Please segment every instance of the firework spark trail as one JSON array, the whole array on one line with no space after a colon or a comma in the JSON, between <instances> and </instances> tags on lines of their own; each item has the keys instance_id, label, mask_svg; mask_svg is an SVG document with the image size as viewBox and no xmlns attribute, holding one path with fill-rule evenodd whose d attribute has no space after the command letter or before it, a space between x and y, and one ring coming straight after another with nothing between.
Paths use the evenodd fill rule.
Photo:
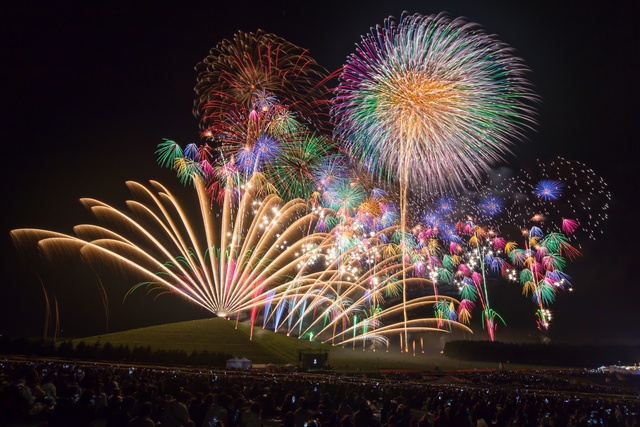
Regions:
<instances>
[{"instance_id":1,"label":"firework spark trail","mask_svg":"<svg viewBox=\"0 0 640 427\"><path fill-rule=\"evenodd\" d=\"M340 344L363 340L383 340L383 336L400 331L417 332L432 331L449 332L443 326L442 319L424 318L424 309L433 305L438 298L432 295L414 297L409 301L397 301L387 307L380 307L374 304L383 299L372 297L386 292L392 287L395 280L405 278L402 282L407 287L430 284L430 280L419 277L405 277L414 271L416 265L406 266L401 252L390 257L377 257L387 245L380 240L381 234L392 234L398 227L394 226L367 240L370 244L355 245L333 257L337 252L330 250L341 237L337 234L326 234L318 251L328 264L319 272L301 274L290 281L297 284L294 290L305 297L298 299L287 317L280 321L283 326L299 309L303 309L303 313L298 319L287 326L289 333L304 322L309 322L300 334L308 334L321 323L326 316L331 318L322 328L313 332L316 337L331 332L325 342ZM352 316L356 316L359 320L356 324L337 332L338 325L345 325ZM444 326L460 328L470 332L469 328L454 320L447 320ZM320 315L311 316L311 312L322 306ZM398 313L403 313L403 321L392 318ZM457 300L446 296L447 301L457 304ZM377 283L372 290L368 284L372 282ZM374 325L373 329L363 328L364 325ZM412 318L404 318L404 313L409 313ZM357 329L362 332L351 336ZM363 269L363 264L370 266ZM426 324L433 325L427 328Z\"/></svg>"},{"instance_id":2,"label":"firework spark trail","mask_svg":"<svg viewBox=\"0 0 640 427\"><path fill-rule=\"evenodd\" d=\"M426 323L432 325L422 310L434 301L420 295L405 303L390 300L390 306L381 306L383 292L393 294L398 278L413 273L414 266L407 267L402 253L394 252L390 257L381 255L397 230L396 225L368 237L367 231L359 225L338 224L327 234L313 231L323 216L338 214L327 208L310 210L308 204L298 199L286 202L274 195L256 199L259 191L251 186L243 188L239 202L233 202L232 192L227 192L222 206L212 208L203 182L197 175L194 179L201 218L194 222L175 196L164 186L152 180L152 189L134 181L126 183L138 199L127 201L129 213L94 199L82 199L83 204L107 227L89 224L76 226L72 235L34 229L13 230L11 234L18 245L37 245L53 258L65 251L79 253L89 265L112 264L124 273L143 281L129 290L128 294L142 287L155 291L177 294L219 316L249 314L252 330L262 311L265 325L272 321L274 330L285 329L287 333L311 334L338 344L355 340L382 342L387 331L397 331L398 325L393 316L398 309L411 312L411 317L404 321L406 331L427 331ZM429 281L422 278L406 276L402 287ZM358 322L345 334L351 316L356 316ZM447 324L451 327L468 328L454 321ZM331 319L325 326L319 323L327 315ZM280 308L284 305L288 306L284 314ZM272 306L271 315L265 311Z\"/></svg>"},{"instance_id":3,"label":"firework spark trail","mask_svg":"<svg viewBox=\"0 0 640 427\"><path fill-rule=\"evenodd\" d=\"M497 327L497 319L505 324L504 320L496 311L492 309L489 300L489 294L487 285L488 279L488 274L490 271L506 277L511 277L509 268L499 256L503 240L492 232L490 233L475 224L467 223L467 226L473 230L471 236L466 244L470 250L465 253L465 259L464 268L458 267L458 271L462 273L466 277L470 277L476 289L476 294L479 298L482 309L483 327L485 327L492 342L495 340L495 331ZM498 265L499 269L493 266Z\"/></svg>"},{"instance_id":4,"label":"firework spark trail","mask_svg":"<svg viewBox=\"0 0 640 427\"><path fill-rule=\"evenodd\" d=\"M114 231L99 226L87 225L75 227L76 236L31 229L13 230L12 235L18 243L40 238L42 247L71 245L80 248L87 255L91 251L103 261L117 261L163 287L179 293L214 313L227 314L247 308L243 305L251 298L245 291L256 286L263 277L268 266L268 260L286 265L282 260L290 256L289 247L278 246L281 231L285 231L291 222L296 230L289 230L289 234L297 233L293 240L299 239L315 216L306 214L306 204L293 201L283 204L284 210L280 211L280 201L271 198L257 211L266 222L266 226L252 228L249 237L242 234L248 230L243 226L244 216L251 217L246 207L240 208L233 219L231 201L229 196L217 215L205 209L210 204L200 184L199 200L202 211L207 244L203 245L198 238L198 234L177 201L165 188L154 183L160 190L157 196L139 183L128 183L137 192L145 192L153 201L153 208L132 200L128 206L139 216L138 220L113 207L98 201L87 199L82 200L100 220L109 220L132 235L132 239L126 238ZM246 238L257 245L251 248L240 247L240 241ZM267 254L259 262L255 260L256 254ZM248 205L252 199L248 194L243 200ZM283 216L276 220L279 213Z\"/></svg>"}]
</instances>

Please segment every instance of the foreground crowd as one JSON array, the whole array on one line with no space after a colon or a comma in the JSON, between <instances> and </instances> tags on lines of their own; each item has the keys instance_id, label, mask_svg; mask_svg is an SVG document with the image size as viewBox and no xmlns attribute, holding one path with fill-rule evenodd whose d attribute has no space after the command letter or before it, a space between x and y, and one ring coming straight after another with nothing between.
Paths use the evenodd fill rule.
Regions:
<instances>
[{"instance_id":1,"label":"foreground crowd","mask_svg":"<svg viewBox=\"0 0 640 427\"><path fill-rule=\"evenodd\" d=\"M281 426L286 427L352 427L503 426L640 426L640 403L638 390L586 385L579 381L559 381L550 373L489 372L451 374L455 382L438 384L398 377L388 380L297 374L245 373L170 369L154 367L120 367L107 365L48 362L3 361L0 368L0 426L27 422L35 426L64 426L261 427Z\"/></svg>"}]
</instances>

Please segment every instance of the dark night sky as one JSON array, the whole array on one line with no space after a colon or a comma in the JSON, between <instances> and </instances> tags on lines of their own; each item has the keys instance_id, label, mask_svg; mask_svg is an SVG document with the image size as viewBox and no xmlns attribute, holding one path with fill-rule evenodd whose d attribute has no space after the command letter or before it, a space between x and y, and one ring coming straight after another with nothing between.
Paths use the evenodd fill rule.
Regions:
<instances>
[{"instance_id":1,"label":"dark night sky","mask_svg":"<svg viewBox=\"0 0 640 427\"><path fill-rule=\"evenodd\" d=\"M307 49L317 61L331 71L340 67L364 33L390 15L399 16L404 10L426 14L448 11L452 16L465 16L516 49L532 71L530 76L541 99L538 128L516 147L514 161L532 164L537 157L562 156L587 163L607 180L614 197L603 238L584 247L585 256L565 269L574 279L575 293L561 295L552 307L555 318L548 336L555 342L640 343L640 297L635 250L640 237L637 216L639 179L638 120L640 37L638 2L555 1L264 1L188 2L114 2L33 2L5 1L0 5L1 87L0 127L3 141L2 188L2 272L0 307L0 334L42 334L45 303L38 278L28 260L19 256L9 237L9 230L27 226L70 233L72 225L93 220L77 200L88 196L120 206L129 195L124 181L157 179L177 191L182 188L172 173L155 165L155 146L165 137L184 143L198 141L197 123L191 112L196 74L193 68L221 39L231 38L236 30L253 31L262 28ZM81 277L73 266L65 265L39 272L47 286L56 286L64 334L76 335L105 332L95 280ZM166 297L156 302L142 296L120 303L123 292L114 292L110 330L207 316L203 312ZM507 317L508 327L498 331L498 340L536 340L532 304L513 289L499 293L497 310Z\"/></svg>"}]
</instances>

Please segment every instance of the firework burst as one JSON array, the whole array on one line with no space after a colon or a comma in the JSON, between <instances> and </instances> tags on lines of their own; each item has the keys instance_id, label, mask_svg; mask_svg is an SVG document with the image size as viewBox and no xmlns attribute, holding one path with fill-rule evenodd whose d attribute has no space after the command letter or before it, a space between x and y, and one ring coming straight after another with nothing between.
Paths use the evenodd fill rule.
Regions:
<instances>
[{"instance_id":1,"label":"firework burst","mask_svg":"<svg viewBox=\"0 0 640 427\"><path fill-rule=\"evenodd\" d=\"M254 33L237 32L232 39L220 42L196 68L199 72L195 93L194 114L199 120L204 135L215 137L219 123L225 122L230 111L245 111L249 115L263 109L269 109L271 104L276 100L301 119L307 121L320 129L325 128L324 115L328 91L323 83L329 74L308 55L308 51L272 34L259 30ZM260 102L252 103L257 97Z\"/></svg>"},{"instance_id":2,"label":"firework burst","mask_svg":"<svg viewBox=\"0 0 640 427\"><path fill-rule=\"evenodd\" d=\"M351 156L364 163L376 175L392 180L408 180L411 185L436 191L475 181L507 152L512 140L522 137L523 128L531 124L533 112L526 102L536 99L525 77L526 69L521 60L511 55L513 50L475 25L459 19L452 20L443 14L427 16L417 15L402 15L398 23L389 17L383 27L377 27L365 36L344 67L336 93L332 116L335 123L335 136Z\"/></svg>"}]
</instances>

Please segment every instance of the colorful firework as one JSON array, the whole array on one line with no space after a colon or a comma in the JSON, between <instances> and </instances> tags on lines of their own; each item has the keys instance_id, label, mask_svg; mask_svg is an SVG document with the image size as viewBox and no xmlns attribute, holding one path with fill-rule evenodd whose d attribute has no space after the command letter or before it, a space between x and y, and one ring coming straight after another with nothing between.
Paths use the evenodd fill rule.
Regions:
<instances>
[{"instance_id":1,"label":"colorful firework","mask_svg":"<svg viewBox=\"0 0 640 427\"><path fill-rule=\"evenodd\" d=\"M196 188L201 217L195 221L191 220L176 198L163 186L154 181L151 188L129 181L128 186L139 198L128 202L130 213L93 199L82 199L83 203L100 219L105 220L110 226L80 225L74 228L75 236L37 229L12 230L12 236L18 245L36 244L46 253L79 253L88 264L107 263L142 281L128 292L145 287L151 292L175 294L219 316L231 316L248 320L253 328L261 317L263 326L303 337L312 333L318 339L335 344L387 342L405 323L398 322L397 313L405 309L409 314L409 333L436 330L446 332L453 328L470 329L452 318L440 319L425 317L424 308L434 304L434 296L413 291L409 301L401 303L393 297L395 288L429 281L418 276L410 278L398 285L398 272L405 263L395 249L382 256L390 241L397 247L396 226L371 235L358 222L330 221L328 217L338 218L337 213L329 209L314 209L300 199L285 201L272 194L260 199L254 185L246 185L237 203L233 201L232 192L227 192L222 205L211 205L203 182L197 175L192 178ZM447 296L447 306L455 307L458 301ZM321 224L328 224L327 232L317 231Z\"/></svg>"},{"instance_id":2,"label":"colorful firework","mask_svg":"<svg viewBox=\"0 0 640 427\"><path fill-rule=\"evenodd\" d=\"M267 134L260 134L251 144L247 144L232 152L225 143L219 148L219 157L213 157L210 150L204 155L190 157L188 151L183 149L173 140L163 140L156 151L159 165L173 168L183 184L193 183L193 177L207 181L207 188L214 200L221 200L231 176L235 189L251 181L267 194L274 193L287 200L297 198L309 199L320 188L328 184L326 173L337 173L338 164L346 164L334 150L336 146L328 138L301 128L297 133L278 137ZM333 160L333 171L327 169L329 159Z\"/></svg>"},{"instance_id":3,"label":"colorful firework","mask_svg":"<svg viewBox=\"0 0 640 427\"><path fill-rule=\"evenodd\" d=\"M372 174L389 182L398 182L400 190L400 218L403 235L407 225L407 205L410 183L412 191L420 188L432 193L479 181L481 175L508 152L507 146L520 136L524 126L531 123L532 111L526 102L535 98L524 76L526 70L521 61L511 55L511 49L479 28L460 19L452 20L443 14L427 16L417 15L402 15L398 24L390 17L382 27L377 27L360 43L343 68L331 113L335 124L334 135L350 156L363 164Z\"/></svg>"},{"instance_id":4,"label":"colorful firework","mask_svg":"<svg viewBox=\"0 0 640 427\"><path fill-rule=\"evenodd\" d=\"M164 142L157 151L161 165L175 168L184 184L189 181L189 177L197 175L205 180L214 199L223 197L227 177L215 173L216 169L228 170L231 165L238 174L235 181L246 182L261 173L261 180L267 193L276 193L286 199L300 197L309 198L316 187L314 178L324 158L335 153L335 144L317 131L326 128L324 108L328 105L328 91L322 83L329 75L308 56L307 51L271 34L259 31L255 33L238 32L232 41L226 40L218 44L198 67L200 71L196 88L197 97L194 112L200 120L204 138L214 144L215 150L208 150L200 156L195 156L198 151L179 150Z\"/></svg>"},{"instance_id":5,"label":"colorful firework","mask_svg":"<svg viewBox=\"0 0 640 427\"><path fill-rule=\"evenodd\" d=\"M12 237L19 243L37 242L44 251L76 248L88 262L111 262L144 281L130 290L144 288L177 294L217 315L248 319L253 329L261 318L263 327L338 344L387 343L399 334L402 351L408 351L410 334L459 328L466 331L475 305L481 310L482 323L492 340L502 318L490 303L490 281L520 280L525 295L530 295L537 306L538 326L549 328L550 306L559 290L572 287L564 268L578 253L567 236L585 229L591 236L605 218L610 196L605 183L583 164L562 159L539 163L536 172L523 172L497 186L483 176L533 121L532 101L536 98L525 78L526 69L511 49L473 24L443 16L403 15L397 24L391 19L365 37L342 71L332 113L341 152L333 140L324 135L327 73L310 58L306 51L271 34L238 32L232 41L222 41L200 65L194 110L207 143L187 145L184 149L170 139L160 143L156 152L159 164L175 170L181 182L195 186L202 217L193 223L168 189L154 182L151 189L134 182L128 185L147 201L130 201L131 214L90 198L82 201L98 216L117 224L113 228L85 225L76 227L74 236L34 229L13 230ZM524 250L497 234L513 225L523 228ZM476 185L472 192L459 187L469 183ZM559 228L542 231L552 223Z\"/></svg>"},{"instance_id":6,"label":"colorful firework","mask_svg":"<svg viewBox=\"0 0 640 427\"><path fill-rule=\"evenodd\" d=\"M468 307L473 307L476 301L480 302L483 326L487 331L491 340L495 340L495 332L498 326L498 321L505 324L504 319L491 307L488 288L488 281L490 276L513 280L515 272L505 261L501 255L505 245L504 239L498 236L493 231L489 231L468 221L458 225L460 232L466 234L468 238L463 247L455 247L455 252L461 252L460 262L457 266L456 275L458 279L457 283L462 297L470 302L461 306L465 309L465 316L471 315Z\"/></svg>"},{"instance_id":7,"label":"colorful firework","mask_svg":"<svg viewBox=\"0 0 640 427\"><path fill-rule=\"evenodd\" d=\"M545 234L539 226L533 226L528 230L524 229L522 234L526 238L524 249L517 249L514 243L507 252L514 267L520 269L519 280L523 288L523 295L531 295L532 300L538 307L536 314L539 329L548 330L551 319L551 312L548 306L554 302L558 292L565 289L572 290L570 278L563 270L567 263L567 259L571 260L580 255L579 251L570 244L569 240L564 234L557 232L550 232Z\"/></svg>"},{"instance_id":8,"label":"colorful firework","mask_svg":"<svg viewBox=\"0 0 640 427\"><path fill-rule=\"evenodd\" d=\"M611 195L607 183L590 168L582 162L557 157L548 161L538 159L534 168L521 170L512 177L505 179L501 184L503 194L508 194L509 202L505 204L505 212L511 222L520 227L527 228L532 221L543 225L550 224L554 226L553 230L569 234L577 233L592 241L603 233L602 225L607 218Z\"/></svg>"},{"instance_id":9,"label":"colorful firework","mask_svg":"<svg viewBox=\"0 0 640 427\"><path fill-rule=\"evenodd\" d=\"M565 219L560 227L550 227L550 231L545 231L545 218L539 215L529 215L528 227L523 229L519 222L511 220L505 209L495 209L495 215L487 215L487 207L496 203L496 199L505 200L504 205L509 205L519 198L518 194L500 193L500 197L488 195L490 189L479 190L473 194L441 197L431 201L418 232L418 242L441 260L441 268L437 273L438 288L451 293L446 286L454 283L458 286L460 301L458 308L458 320L467 322L476 304L481 309L482 323L491 340L495 340L495 331L499 323L506 323L490 304L490 291L504 283L520 281L523 287L523 295L530 295L538 308L536 312L538 327L542 330L548 329L551 319L550 307L559 291L566 289L572 290L570 278L564 271L569 262L581 254L572 244L570 238L577 226L576 222ZM519 249L517 242L524 235L524 249ZM443 205L457 207L452 210L442 209Z\"/></svg>"},{"instance_id":10,"label":"colorful firework","mask_svg":"<svg viewBox=\"0 0 640 427\"><path fill-rule=\"evenodd\" d=\"M308 55L308 51L272 34L259 30L254 33L238 32L234 35L233 40L224 40L211 50L209 55L195 67L199 72L195 89L194 115L200 120L200 125L204 136L216 139L220 123L228 122L230 112L247 114L247 117L269 109L275 102L286 108L285 116L292 112L299 120L312 124L316 129L325 129L325 109L328 104L328 89L323 85L328 76L328 72L320 66Z\"/></svg>"},{"instance_id":11,"label":"colorful firework","mask_svg":"<svg viewBox=\"0 0 640 427\"><path fill-rule=\"evenodd\" d=\"M523 129L532 123L533 110L526 103L536 98L524 76L527 71L521 60L511 55L513 50L475 25L459 19L452 20L443 14L427 16L417 15L402 15L397 25L391 17L363 38L355 53L350 56L342 72L332 111L336 137L351 156L364 164L375 175L392 180L411 182L412 187L421 187L431 191L439 191L478 180L497 160L503 158L513 140L521 138Z\"/></svg>"}]
</instances>

